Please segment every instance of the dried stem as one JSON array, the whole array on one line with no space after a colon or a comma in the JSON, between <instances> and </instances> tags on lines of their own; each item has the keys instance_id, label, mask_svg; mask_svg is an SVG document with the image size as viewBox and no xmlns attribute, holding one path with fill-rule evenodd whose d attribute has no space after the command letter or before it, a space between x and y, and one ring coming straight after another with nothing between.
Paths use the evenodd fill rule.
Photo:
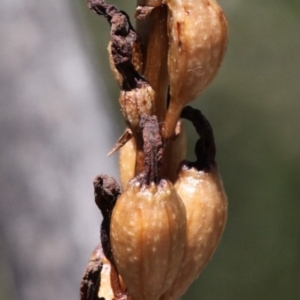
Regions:
<instances>
[{"instance_id":1,"label":"dried stem","mask_svg":"<svg viewBox=\"0 0 300 300\"><path fill-rule=\"evenodd\" d=\"M150 116L143 114L140 125L143 131L144 148L145 160L145 170L144 174L145 180L145 184L149 184L151 182L158 183L160 176L160 170L162 162L163 149L163 145L162 140L160 135L160 131L157 118L156 116Z\"/></svg>"},{"instance_id":2,"label":"dried stem","mask_svg":"<svg viewBox=\"0 0 300 300\"><path fill-rule=\"evenodd\" d=\"M136 14L137 22L137 31L142 41L143 57L145 57L144 69L143 74L148 81L155 92L155 115L157 116L159 123L163 121L166 111L166 102L168 86L168 74L167 63L168 47L167 24L167 15L168 11L166 6L161 6L154 8L146 7L139 7ZM148 12L144 16L142 13L148 8Z\"/></svg>"},{"instance_id":3,"label":"dried stem","mask_svg":"<svg viewBox=\"0 0 300 300\"><path fill-rule=\"evenodd\" d=\"M212 128L209 122L205 117L200 110L193 108L190 106L185 106L181 114L181 117L188 120L192 122L200 138L197 142L195 148L195 153L198 160L192 165L196 166L200 170L205 169L209 169L211 165L215 164L216 149L213 132Z\"/></svg>"},{"instance_id":4,"label":"dried stem","mask_svg":"<svg viewBox=\"0 0 300 300\"><path fill-rule=\"evenodd\" d=\"M163 123L162 131L163 139L168 140L175 136L175 129L178 121L180 117L181 111L182 113L183 106L179 105L178 103L170 101L168 109Z\"/></svg>"}]
</instances>

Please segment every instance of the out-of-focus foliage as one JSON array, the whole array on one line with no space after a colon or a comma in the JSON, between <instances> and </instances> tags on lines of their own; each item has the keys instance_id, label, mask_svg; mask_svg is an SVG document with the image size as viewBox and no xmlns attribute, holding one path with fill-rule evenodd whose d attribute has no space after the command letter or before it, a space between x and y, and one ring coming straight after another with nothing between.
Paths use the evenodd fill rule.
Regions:
<instances>
[{"instance_id":1,"label":"out-of-focus foliage","mask_svg":"<svg viewBox=\"0 0 300 300\"><path fill-rule=\"evenodd\" d=\"M299 82L300 78L300 2L296 0L249 0L245 1L229 0L219 0L227 15L230 28L230 36L227 54L221 70L213 83L194 104L204 112L213 125L218 149L218 160L229 199L229 215L227 227L220 245L213 259L201 276L193 285L183 299L221 300L286 299L298 299L300 292L300 183L300 135L297 131L300 127L300 86ZM90 22L96 46L97 45L104 75L108 73L108 61L106 53L106 47L109 37L109 28L105 21L86 10L86 17ZM117 102L118 89L111 76L106 75L107 83L111 88L112 99L116 104L116 110L119 110ZM126 10L132 17L135 1L109 1ZM189 125L190 157L196 137Z\"/></svg>"}]
</instances>

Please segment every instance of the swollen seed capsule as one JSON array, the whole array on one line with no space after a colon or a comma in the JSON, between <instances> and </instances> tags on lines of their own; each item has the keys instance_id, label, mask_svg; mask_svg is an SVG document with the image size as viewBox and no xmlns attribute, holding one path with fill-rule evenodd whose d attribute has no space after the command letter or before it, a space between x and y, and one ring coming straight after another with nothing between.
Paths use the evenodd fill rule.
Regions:
<instances>
[{"instance_id":1,"label":"swollen seed capsule","mask_svg":"<svg viewBox=\"0 0 300 300\"><path fill-rule=\"evenodd\" d=\"M168 7L168 33L169 41L168 64L168 69L170 84L170 94L171 98L170 103L165 120L166 122L164 135L167 139L173 135L175 126L182 109L186 104L194 99L212 80L216 74L219 68L225 52L227 43L227 21L221 8L215 0L166 0L164 2Z\"/></svg>"},{"instance_id":2,"label":"swollen seed capsule","mask_svg":"<svg viewBox=\"0 0 300 300\"><path fill-rule=\"evenodd\" d=\"M197 158L196 162L183 162L179 172L179 176L174 185L186 208L187 224L185 247L184 254L178 275L172 287L160 300L175 300L185 293L190 284L195 280L204 268L212 256L221 238L226 223L227 215L227 198L215 159L216 150L214 140L213 131L208 121L200 111L189 107L185 107L181 116L191 121L195 127L200 137L196 144L195 153Z\"/></svg>"},{"instance_id":3,"label":"swollen seed capsule","mask_svg":"<svg viewBox=\"0 0 300 300\"><path fill-rule=\"evenodd\" d=\"M184 254L181 265L180 270L169 295L165 299L169 299L173 300L177 299L184 294L190 285L199 275L211 258L220 240L226 223L227 215L227 198L219 172L217 165L212 165L208 171L200 170L199 172L196 168L184 166L180 170L178 179L174 185L177 192L181 198L186 208L187 223L186 240Z\"/></svg>"},{"instance_id":4,"label":"swollen seed capsule","mask_svg":"<svg viewBox=\"0 0 300 300\"><path fill-rule=\"evenodd\" d=\"M221 8L218 4L216 0L137 0L138 7L151 8L166 5L168 9L168 22L167 26L169 47L168 52L168 69L171 100L167 112L163 129L164 138L171 138L174 134L174 130L182 109L187 103L195 99L198 94L213 80L219 68L225 53L227 42L228 28L226 18ZM143 36L145 35L143 27L139 29ZM137 21L141 26L144 25L143 21Z\"/></svg>"},{"instance_id":5,"label":"swollen seed capsule","mask_svg":"<svg viewBox=\"0 0 300 300\"><path fill-rule=\"evenodd\" d=\"M158 184L152 182L148 185L143 185L139 182L138 177L129 182L127 187L118 200L116 205L113 211L111 223L111 242L115 263L118 271L122 277L130 295L136 300L158 300L162 294L169 290L178 273L183 253L184 248L186 225L186 218L184 205L171 183L165 180L161 180Z\"/></svg>"}]
</instances>

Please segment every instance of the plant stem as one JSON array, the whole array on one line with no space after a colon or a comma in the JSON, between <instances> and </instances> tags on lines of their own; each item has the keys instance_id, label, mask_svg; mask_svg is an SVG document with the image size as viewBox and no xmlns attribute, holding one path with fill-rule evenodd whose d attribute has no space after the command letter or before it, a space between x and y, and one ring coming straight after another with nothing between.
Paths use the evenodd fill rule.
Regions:
<instances>
[{"instance_id":1,"label":"plant stem","mask_svg":"<svg viewBox=\"0 0 300 300\"><path fill-rule=\"evenodd\" d=\"M154 107L154 113L157 117L159 122L162 122L164 118L166 110L166 104L168 85L168 78L167 61L168 47L167 24L167 15L168 11L166 6L160 6L153 9L141 19L138 18L136 24L136 29L142 41L144 61L144 67L143 74L155 92Z\"/></svg>"}]
</instances>

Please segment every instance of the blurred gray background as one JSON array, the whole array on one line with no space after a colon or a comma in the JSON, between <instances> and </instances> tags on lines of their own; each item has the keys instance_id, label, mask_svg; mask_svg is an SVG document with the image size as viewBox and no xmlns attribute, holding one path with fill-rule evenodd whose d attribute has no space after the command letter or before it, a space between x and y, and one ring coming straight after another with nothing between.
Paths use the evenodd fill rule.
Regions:
<instances>
[{"instance_id":1,"label":"blurred gray background","mask_svg":"<svg viewBox=\"0 0 300 300\"><path fill-rule=\"evenodd\" d=\"M118 88L109 70L106 49L109 37L108 23L88 10L84 0L54 0L48 1L20 0L2 0L0 8L0 278L0 300L77 299L80 279L92 250L99 240L100 214L94 205L92 183L93 177L99 173L106 173L117 177L117 155L107 158L106 154L111 148L124 127L118 103ZM229 200L229 215L227 227L220 245L212 261L183 298L185 300L300 299L300 138L300 33L300 0L219 0L228 18L230 33L228 51L221 69L213 84L193 103L204 112L213 125L218 151L217 157ZM135 1L123 0L111 1L133 16ZM193 129L189 127L190 158L196 138Z\"/></svg>"}]
</instances>

